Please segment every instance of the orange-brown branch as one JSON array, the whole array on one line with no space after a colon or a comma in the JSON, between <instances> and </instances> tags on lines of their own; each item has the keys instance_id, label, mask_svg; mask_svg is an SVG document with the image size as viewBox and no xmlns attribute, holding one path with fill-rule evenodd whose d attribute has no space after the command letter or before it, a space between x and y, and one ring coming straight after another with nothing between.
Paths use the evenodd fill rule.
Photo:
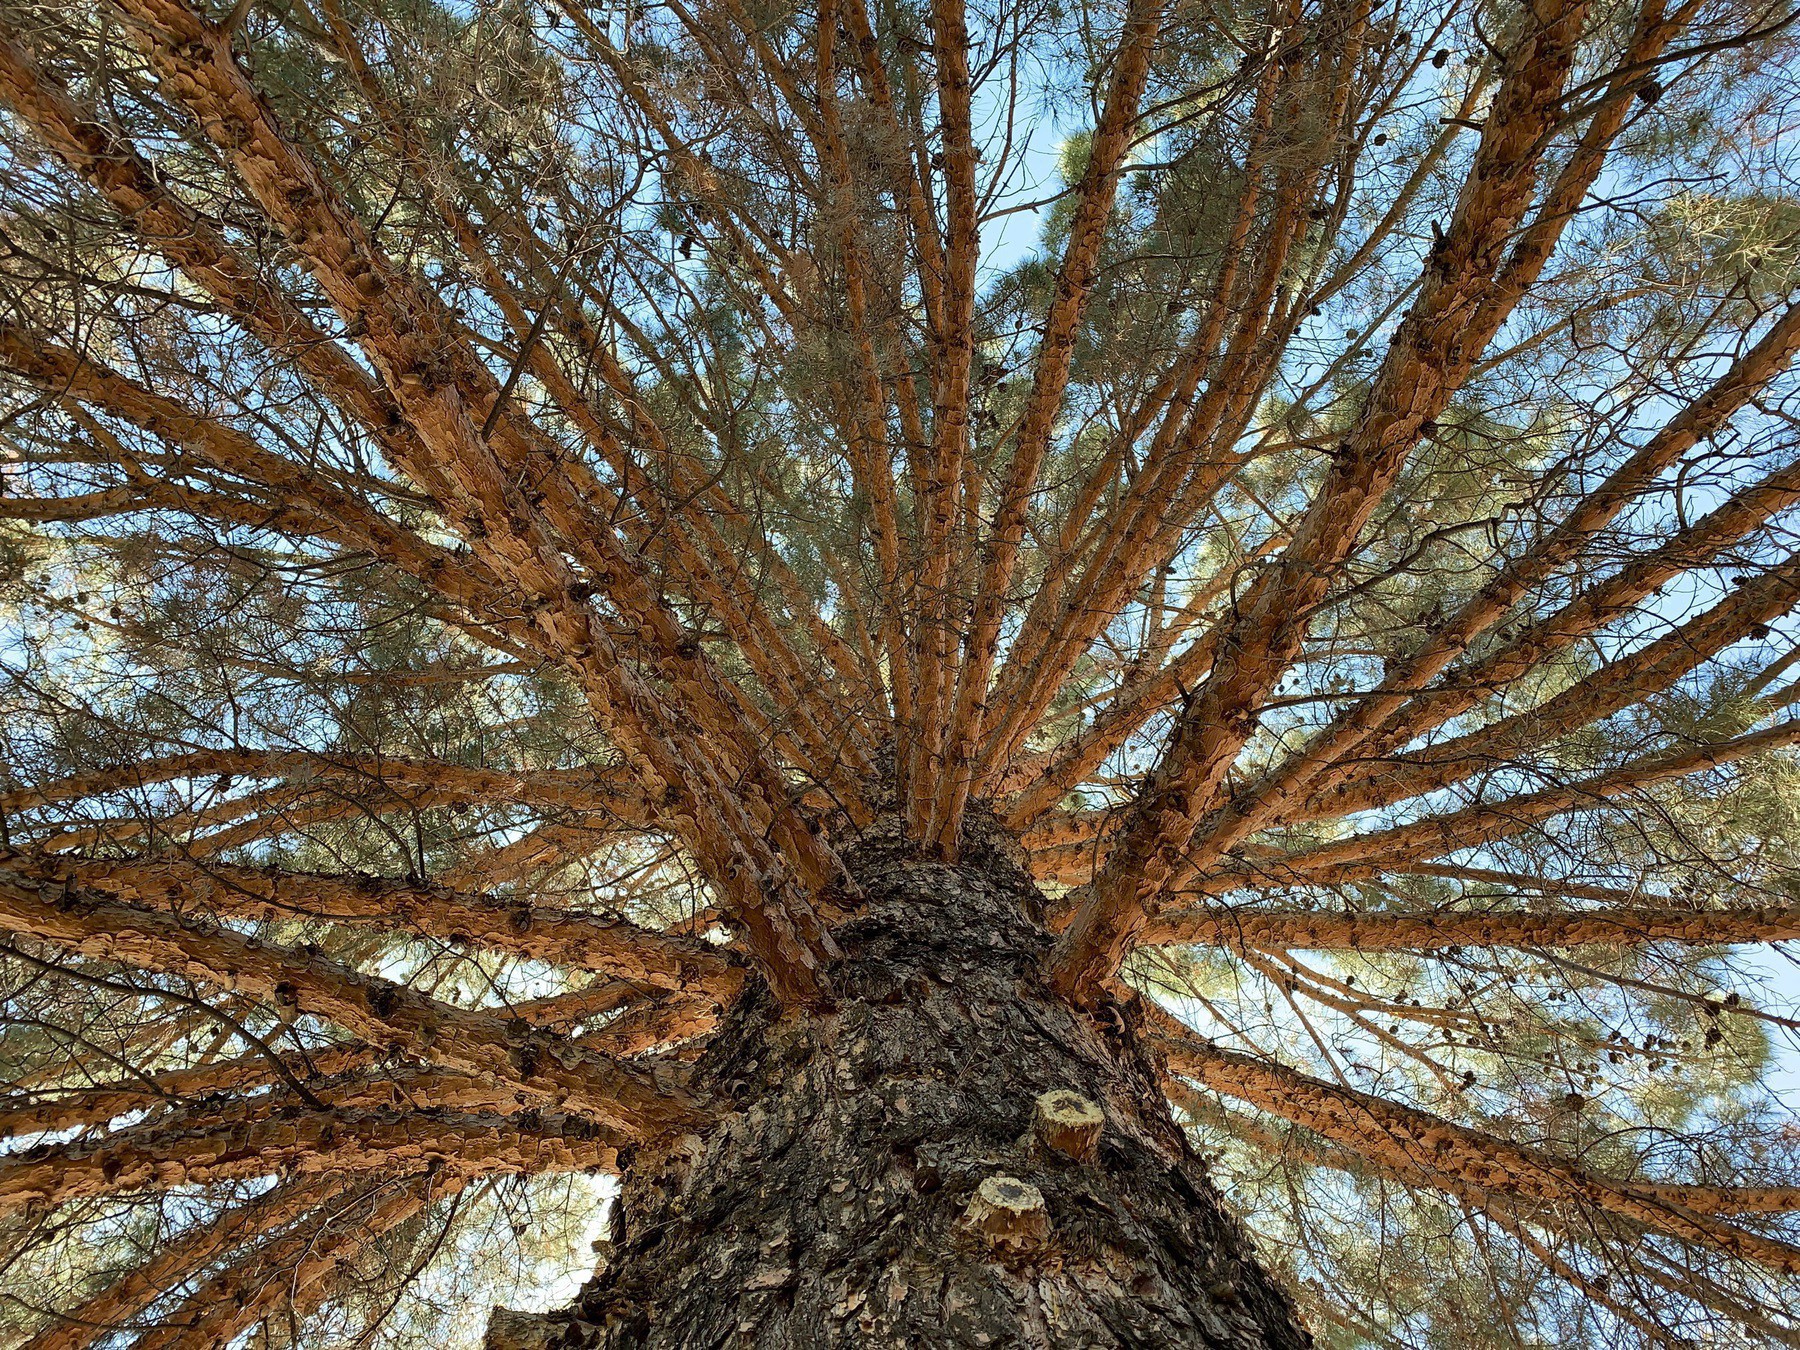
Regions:
<instances>
[{"instance_id":1,"label":"orange-brown branch","mask_svg":"<svg viewBox=\"0 0 1800 1350\"><path fill-rule=\"evenodd\" d=\"M1600 910L1549 913L1448 910L1411 913L1346 913L1213 908L1164 912L1148 923L1139 938L1145 944L1189 943L1265 950L1324 949L1365 951L1427 951L1490 947L1548 948L1593 945L1625 946L1659 941L1721 946L1800 939L1800 907L1747 905L1701 910L1641 905Z\"/></svg>"},{"instance_id":2,"label":"orange-brown branch","mask_svg":"<svg viewBox=\"0 0 1800 1350\"><path fill-rule=\"evenodd\" d=\"M1259 706L1301 648L1308 618L1424 430L1449 402L1507 311L1495 305L1495 276L1509 237L1529 204L1546 135L1556 120L1586 13L1584 4L1539 0L1494 99L1456 214L1433 256L1415 306L1398 331L1371 393L1283 557L1251 587L1221 637L1212 672L1182 714L1161 765L1141 792L1130 823L1093 885L1091 896L1061 941L1053 968L1057 987L1080 999L1092 996L1119 965L1145 915L1187 857L1195 823L1214 806L1227 770L1254 730Z\"/></svg>"},{"instance_id":3,"label":"orange-brown branch","mask_svg":"<svg viewBox=\"0 0 1800 1350\"><path fill-rule=\"evenodd\" d=\"M635 1135L655 1135L704 1115L699 1104L668 1076L644 1072L521 1027L496 1014L456 1007L386 980L357 973L318 954L267 944L241 935L0 869L0 930L47 942L81 956L231 987L301 1014L321 1016L374 1045L387 1046L460 1070L513 1083Z\"/></svg>"},{"instance_id":4,"label":"orange-brown branch","mask_svg":"<svg viewBox=\"0 0 1800 1350\"><path fill-rule=\"evenodd\" d=\"M702 991L728 1003L741 981L741 972L720 948L696 939L664 934L607 916L536 908L504 898L463 894L445 888L371 876L304 873L179 858L86 858L0 850L0 867L48 884L83 888L114 899L189 916L267 921L302 919L386 926L593 970L659 987Z\"/></svg>"},{"instance_id":5,"label":"orange-brown branch","mask_svg":"<svg viewBox=\"0 0 1800 1350\"><path fill-rule=\"evenodd\" d=\"M1683 1241L1716 1249L1783 1274L1800 1273L1800 1249L1712 1217L1733 1207L1729 1188L1714 1188L1709 1213L1659 1197L1643 1183L1602 1178L1541 1150L1482 1133L1372 1095L1318 1080L1290 1069L1205 1043L1165 1014L1151 1014L1173 1072L1357 1150L1404 1173L1430 1175L1442 1188L1477 1199L1493 1192L1553 1205L1591 1207ZM1738 1210L1756 1210L1768 1199L1754 1187ZM1682 1193L1691 1201L1701 1188Z\"/></svg>"}]
</instances>

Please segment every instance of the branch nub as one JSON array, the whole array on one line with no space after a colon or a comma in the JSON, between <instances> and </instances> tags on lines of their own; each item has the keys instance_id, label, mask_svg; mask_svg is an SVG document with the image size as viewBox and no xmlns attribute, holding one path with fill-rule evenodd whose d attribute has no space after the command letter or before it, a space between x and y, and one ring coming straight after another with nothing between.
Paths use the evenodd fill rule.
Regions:
<instances>
[{"instance_id":1,"label":"branch nub","mask_svg":"<svg viewBox=\"0 0 1800 1350\"><path fill-rule=\"evenodd\" d=\"M1085 1162L1095 1154L1105 1126L1104 1114L1097 1104L1070 1089L1058 1088L1046 1092L1037 1098L1034 1109L1033 1132L1037 1140L1046 1148L1077 1162Z\"/></svg>"},{"instance_id":2,"label":"branch nub","mask_svg":"<svg viewBox=\"0 0 1800 1350\"><path fill-rule=\"evenodd\" d=\"M1042 1193L1031 1184L1009 1176L995 1175L981 1181L965 1212L964 1222L993 1248L1020 1251L1039 1245L1049 1236L1050 1222Z\"/></svg>"}]
</instances>

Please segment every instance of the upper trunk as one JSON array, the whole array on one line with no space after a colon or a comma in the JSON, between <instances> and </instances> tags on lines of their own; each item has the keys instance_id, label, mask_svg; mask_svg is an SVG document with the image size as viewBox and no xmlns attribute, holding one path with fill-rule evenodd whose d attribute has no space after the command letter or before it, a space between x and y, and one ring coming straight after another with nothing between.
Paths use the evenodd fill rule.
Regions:
<instances>
[{"instance_id":1,"label":"upper trunk","mask_svg":"<svg viewBox=\"0 0 1800 1350\"><path fill-rule=\"evenodd\" d=\"M831 975L835 1003L827 1012L780 1014L760 990L743 997L698 1063L695 1087L736 1105L713 1129L626 1158L611 1255L572 1307L547 1319L497 1318L489 1344L588 1347L790 1346L1301 1347L1309 1344L1286 1297L1259 1266L1173 1121L1128 1007L1108 1006L1083 1016L1048 990L1040 963L1052 940L1042 925L1042 898L1025 874L995 848L974 847L958 867L919 861L887 842L865 842L851 862L867 906L835 934L846 955ZM1039 1097L1064 1088L1100 1106L1104 1131L1092 1152L1032 1125Z\"/></svg>"}]
</instances>

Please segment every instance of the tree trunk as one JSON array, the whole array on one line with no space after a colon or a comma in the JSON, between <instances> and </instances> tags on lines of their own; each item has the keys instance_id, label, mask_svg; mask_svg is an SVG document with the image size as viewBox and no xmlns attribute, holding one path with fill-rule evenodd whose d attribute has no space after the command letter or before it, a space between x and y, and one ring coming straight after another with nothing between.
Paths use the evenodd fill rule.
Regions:
<instances>
[{"instance_id":1,"label":"tree trunk","mask_svg":"<svg viewBox=\"0 0 1800 1350\"><path fill-rule=\"evenodd\" d=\"M884 844L865 844L851 862L867 907L835 933L846 957L833 974L833 1008L779 1017L759 988L741 999L697 1065L696 1086L736 1105L711 1131L626 1157L611 1254L571 1308L545 1318L499 1313L489 1333L492 1347L934 1346L1294 1348L1310 1344L1284 1294L1259 1266L1173 1121L1129 1009L1109 1006L1086 1018L1050 993L1040 967L1051 938L1042 925L1042 897L1021 868L994 847L976 847L959 867L917 861ZM1094 1142L1092 1106L1105 1118Z\"/></svg>"}]
</instances>

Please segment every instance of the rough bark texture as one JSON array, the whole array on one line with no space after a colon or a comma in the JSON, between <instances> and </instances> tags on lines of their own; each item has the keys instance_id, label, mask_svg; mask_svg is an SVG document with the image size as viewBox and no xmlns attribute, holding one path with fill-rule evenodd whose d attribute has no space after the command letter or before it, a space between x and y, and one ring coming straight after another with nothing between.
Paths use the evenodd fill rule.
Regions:
<instances>
[{"instance_id":1,"label":"rough bark texture","mask_svg":"<svg viewBox=\"0 0 1800 1350\"><path fill-rule=\"evenodd\" d=\"M834 1005L824 1013L782 1017L756 992L741 1000L698 1065L699 1084L725 1092L738 1107L709 1131L627 1157L611 1255L572 1308L546 1318L497 1315L489 1345L597 1347L799 1346L1306 1347L1289 1302L1256 1262L1173 1121L1129 1009L1108 1007L1090 1019L1051 993L1040 972L1051 938L1042 924L1042 899L1022 870L990 848L973 848L958 867L917 861L875 842L853 860L870 909L836 933L846 956L833 972ZM1061 1088L1099 1104L1106 1126L1092 1158L1078 1162L1036 1141L1032 1126L1038 1098ZM1041 1192L1048 1228L997 1243L968 1217L983 1183L999 1179Z\"/></svg>"}]
</instances>

